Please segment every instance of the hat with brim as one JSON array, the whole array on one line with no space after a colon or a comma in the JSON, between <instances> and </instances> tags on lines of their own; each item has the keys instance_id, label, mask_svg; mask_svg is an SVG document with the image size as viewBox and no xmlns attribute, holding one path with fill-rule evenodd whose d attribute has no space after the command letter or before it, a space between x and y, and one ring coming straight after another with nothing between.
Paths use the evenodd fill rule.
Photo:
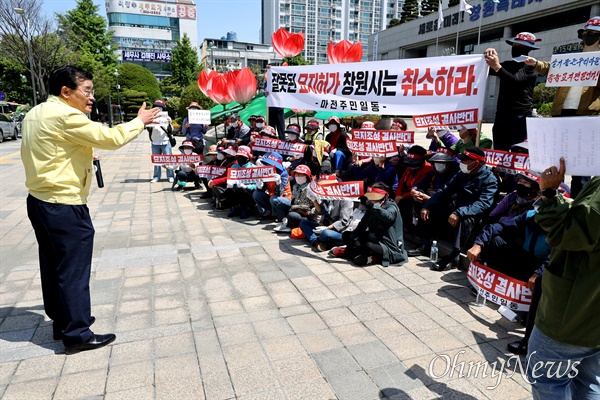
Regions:
<instances>
[{"instance_id":1,"label":"hat with brim","mask_svg":"<svg viewBox=\"0 0 600 400\"><path fill-rule=\"evenodd\" d=\"M368 186L367 191L364 195L366 197L370 200L373 201L379 201L385 197L388 194L384 189L369 187Z\"/></svg>"},{"instance_id":2,"label":"hat with brim","mask_svg":"<svg viewBox=\"0 0 600 400\"><path fill-rule=\"evenodd\" d=\"M285 130L285 134L286 133L294 134L299 136L301 131L301 129L299 125L295 124L289 124Z\"/></svg>"},{"instance_id":3,"label":"hat with brim","mask_svg":"<svg viewBox=\"0 0 600 400\"><path fill-rule=\"evenodd\" d=\"M402 165L403 165L407 167L419 167L423 165L425 161L425 157L424 155L412 154L407 154L402 160Z\"/></svg>"},{"instance_id":4,"label":"hat with brim","mask_svg":"<svg viewBox=\"0 0 600 400\"><path fill-rule=\"evenodd\" d=\"M301 174L307 175L309 179L311 176L311 172L309 167L303 164L301 164L294 170L292 171L292 175L295 179L296 174L300 173Z\"/></svg>"},{"instance_id":5,"label":"hat with brim","mask_svg":"<svg viewBox=\"0 0 600 400\"><path fill-rule=\"evenodd\" d=\"M201 106L196 102L191 102L189 106L185 109L191 109L195 108L199 110L201 110Z\"/></svg>"},{"instance_id":6,"label":"hat with brim","mask_svg":"<svg viewBox=\"0 0 600 400\"><path fill-rule=\"evenodd\" d=\"M273 152L271 153L265 154L260 160L263 165L269 166L273 166L275 167L277 171L282 172L284 169L283 164L283 160L282 156L278 153L277 152Z\"/></svg>"},{"instance_id":7,"label":"hat with brim","mask_svg":"<svg viewBox=\"0 0 600 400\"><path fill-rule=\"evenodd\" d=\"M485 153L481 148L474 146L473 146L463 151L463 153L458 154L457 157L458 158L462 161L467 161L472 160L481 162L485 162L486 161L486 157Z\"/></svg>"},{"instance_id":8,"label":"hat with brim","mask_svg":"<svg viewBox=\"0 0 600 400\"><path fill-rule=\"evenodd\" d=\"M587 21L587 22L584 28L578 30L578 34L581 36L583 32L583 31L587 30L600 31L600 16L596 16Z\"/></svg>"},{"instance_id":9,"label":"hat with brim","mask_svg":"<svg viewBox=\"0 0 600 400\"><path fill-rule=\"evenodd\" d=\"M217 155L217 147L216 145L212 145L209 147L209 151L205 154L208 155Z\"/></svg>"},{"instance_id":10,"label":"hat with brim","mask_svg":"<svg viewBox=\"0 0 600 400\"><path fill-rule=\"evenodd\" d=\"M234 156L236 155L236 151L234 147L232 146L230 146L227 148L220 151L225 154L230 156Z\"/></svg>"},{"instance_id":11,"label":"hat with brim","mask_svg":"<svg viewBox=\"0 0 600 400\"><path fill-rule=\"evenodd\" d=\"M439 148L436 154L429 158L429 162L432 163L438 162L439 163L449 163L456 162L456 160L453 155L453 153L449 150L445 148Z\"/></svg>"},{"instance_id":12,"label":"hat with brim","mask_svg":"<svg viewBox=\"0 0 600 400\"><path fill-rule=\"evenodd\" d=\"M506 39L506 43L510 45L519 44L526 47L533 49L538 49L541 47L535 46L535 43L542 40L537 38L532 33L526 32L522 32L517 34L514 39Z\"/></svg>"}]
</instances>

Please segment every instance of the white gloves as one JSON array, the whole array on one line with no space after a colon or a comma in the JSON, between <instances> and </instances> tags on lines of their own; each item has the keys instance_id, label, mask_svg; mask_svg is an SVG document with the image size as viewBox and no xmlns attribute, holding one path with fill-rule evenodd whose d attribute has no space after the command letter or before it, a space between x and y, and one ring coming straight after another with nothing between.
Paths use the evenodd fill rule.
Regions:
<instances>
[{"instance_id":1,"label":"white gloves","mask_svg":"<svg viewBox=\"0 0 600 400\"><path fill-rule=\"evenodd\" d=\"M318 200L317 196L310 190L310 188L306 190L306 195L309 200L314 201Z\"/></svg>"},{"instance_id":2,"label":"white gloves","mask_svg":"<svg viewBox=\"0 0 600 400\"><path fill-rule=\"evenodd\" d=\"M328 228L324 226L317 226L317 227L313 229L313 233L317 235L318 235L322 232Z\"/></svg>"},{"instance_id":3,"label":"white gloves","mask_svg":"<svg viewBox=\"0 0 600 400\"><path fill-rule=\"evenodd\" d=\"M241 183L237 185L239 187L237 188L243 189L247 189L247 185Z\"/></svg>"},{"instance_id":4,"label":"white gloves","mask_svg":"<svg viewBox=\"0 0 600 400\"><path fill-rule=\"evenodd\" d=\"M256 185L257 189L262 190L264 186L264 182L263 181L260 181L256 182Z\"/></svg>"},{"instance_id":5,"label":"white gloves","mask_svg":"<svg viewBox=\"0 0 600 400\"><path fill-rule=\"evenodd\" d=\"M281 176L279 174L275 174L275 181L277 185L280 185L281 183Z\"/></svg>"}]
</instances>

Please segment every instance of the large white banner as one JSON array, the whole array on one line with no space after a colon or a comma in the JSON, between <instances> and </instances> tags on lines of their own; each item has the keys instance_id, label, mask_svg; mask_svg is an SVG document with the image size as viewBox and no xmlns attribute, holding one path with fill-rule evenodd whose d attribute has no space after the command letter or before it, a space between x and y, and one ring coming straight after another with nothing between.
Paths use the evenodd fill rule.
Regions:
<instances>
[{"instance_id":1,"label":"large white banner","mask_svg":"<svg viewBox=\"0 0 600 400\"><path fill-rule=\"evenodd\" d=\"M335 64L300 66L272 67L269 71L267 106L315 110L385 115L417 115L441 113L459 110L478 110L477 118L481 118L488 68L482 55L457 56Z\"/></svg>"}]
</instances>

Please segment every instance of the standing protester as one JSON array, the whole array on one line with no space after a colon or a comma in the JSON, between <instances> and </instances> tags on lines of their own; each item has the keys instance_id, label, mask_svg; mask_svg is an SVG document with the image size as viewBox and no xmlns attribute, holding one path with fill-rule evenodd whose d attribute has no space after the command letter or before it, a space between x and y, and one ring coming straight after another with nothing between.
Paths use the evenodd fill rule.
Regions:
<instances>
[{"instance_id":1,"label":"standing protester","mask_svg":"<svg viewBox=\"0 0 600 400\"><path fill-rule=\"evenodd\" d=\"M182 122L182 132L186 137L185 141L191 141L194 146L193 152L197 154L202 155L204 151L204 136L207 130L205 124L189 124L189 117L186 117ZM202 109L197 102L191 102L187 109L188 110L200 110Z\"/></svg>"},{"instance_id":2,"label":"standing protester","mask_svg":"<svg viewBox=\"0 0 600 400\"><path fill-rule=\"evenodd\" d=\"M26 175L26 185L29 190L27 201L27 211L38 241L41 280L45 313L53 322L54 340L63 340L66 354L74 354L81 351L97 349L113 342L116 338L115 334L95 335L89 327L96 320L91 315L91 308L89 286L93 248L94 229L86 203L94 173L92 164L94 148L116 150L138 137L146 125L158 118L159 109L146 110L144 102L135 119L112 128L105 127L100 123L89 120L85 114L91 112L94 96L92 74L72 66L65 66L51 72L48 100L29 111L23 122L21 155Z\"/></svg>"},{"instance_id":3,"label":"standing protester","mask_svg":"<svg viewBox=\"0 0 600 400\"><path fill-rule=\"evenodd\" d=\"M284 130L285 124L284 109L279 107L268 107L268 125L272 126L276 128L278 134L279 140L286 141L285 128ZM269 94L267 90L267 80L269 77L268 71L267 72L264 87L264 93L267 98ZM271 65L267 65L267 70L270 70Z\"/></svg>"},{"instance_id":4,"label":"standing protester","mask_svg":"<svg viewBox=\"0 0 600 400\"><path fill-rule=\"evenodd\" d=\"M559 87L555 95L552 105L551 116L556 117L576 116L589 115L600 115L600 79L595 87L583 87L579 86L565 87ZM600 50L600 15L592 18L585 24L584 28L578 30L578 38L582 40L584 45L583 52L595 52ZM582 189L585 184L590 180L590 176L573 176L571 183L571 197L575 198ZM550 67L550 62L537 61L535 58L530 57L524 62L528 65L535 67L535 71L544 76L548 74Z\"/></svg>"},{"instance_id":5,"label":"standing protester","mask_svg":"<svg viewBox=\"0 0 600 400\"><path fill-rule=\"evenodd\" d=\"M146 127L152 146L152 154L172 154L172 146L170 142L172 127L170 118L167 127L162 126L154 127ZM155 165L153 178L150 182L155 183L160 180L162 167L159 165ZM166 103L162 100L156 100L154 103L154 107L158 108L162 112L166 111ZM174 183L174 171L167 169L167 176L170 183Z\"/></svg>"},{"instance_id":6,"label":"standing protester","mask_svg":"<svg viewBox=\"0 0 600 400\"><path fill-rule=\"evenodd\" d=\"M497 108L493 129L493 136L494 148L499 150L510 151L512 145L523 142L527 138L526 117L531 116L533 104L533 90L536 84L537 74L533 67L520 61L508 60L500 63L498 55L495 49L489 47L484 53L486 62L490 68L490 75L497 76L500 80ZM506 43L512 46L511 51L512 58L528 55L530 51L540 49L535 43L542 40L528 32L523 32L516 35L514 39L506 40Z\"/></svg>"},{"instance_id":7,"label":"standing protester","mask_svg":"<svg viewBox=\"0 0 600 400\"><path fill-rule=\"evenodd\" d=\"M535 221L548 232L547 241L551 248L550 261L543 274L542 292L534 327L528 345L528 375L534 399L598 399L600 395L600 319L598 315L600 302L600 177L593 177L574 201L570 202L558 193L557 189L564 179L565 169L564 159L560 159L560 170L553 166L542 173L540 184L543 196Z\"/></svg>"}]
</instances>

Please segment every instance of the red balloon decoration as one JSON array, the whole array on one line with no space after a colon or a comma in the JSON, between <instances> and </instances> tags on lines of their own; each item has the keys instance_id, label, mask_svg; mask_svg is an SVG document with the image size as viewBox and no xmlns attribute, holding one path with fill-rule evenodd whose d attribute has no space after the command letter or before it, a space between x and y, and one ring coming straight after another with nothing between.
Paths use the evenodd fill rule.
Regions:
<instances>
[{"instance_id":1,"label":"red balloon decoration","mask_svg":"<svg viewBox=\"0 0 600 400\"><path fill-rule=\"evenodd\" d=\"M363 51L362 44L358 42L354 44L346 40L342 40L342 41L335 45L331 42L329 43L327 52L328 56L328 60L330 64L358 62L362 61Z\"/></svg>"},{"instance_id":2,"label":"red balloon decoration","mask_svg":"<svg viewBox=\"0 0 600 400\"><path fill-rule=\"evenodd\" d=\"M208 82L207 89L207 94L215 103L220 104L226 104L231 103L232 99L229 93L226 75L222 74L217 74Z\"/></svg>"},{"instance_id":3,"label":"red balloon decoration","mask_svg":"<svg viewBox=\"0 0 600 400\"><path fill-rule=\"evenodd\" d=\"M291 58L301 53L304 47L305 38L303 32L295 33L290 33L283 28L281 28L272 34L272 44L275 51L278 54L283 58Z\"/></svg>"},{"instance_id":4,"label":"red balloon decoration","mask_svg":"<svg viewBox=\"0 0 600 400\"><path fill-rule=\"evenodd\" d=\"M208 96L207 88L208 84L212 78L219 74L216 71L212 70L202 70L199 75L198 80L198 86L202 93L206 96Z\"/></svg>"},{"instance_id":5,"label":"red balloon decoration","mask_svg":"<svg viewBox=\"0 0 600 400\"><path fill-rule=\"evenodd\" d=\"M253 98L256 93L257 87L257 82L254 73L249 68L245 67L241 70L231 71L228 75L227 79L229 94L235 101L241 104L246 104Z\"/></svg>"}]
</instances>

